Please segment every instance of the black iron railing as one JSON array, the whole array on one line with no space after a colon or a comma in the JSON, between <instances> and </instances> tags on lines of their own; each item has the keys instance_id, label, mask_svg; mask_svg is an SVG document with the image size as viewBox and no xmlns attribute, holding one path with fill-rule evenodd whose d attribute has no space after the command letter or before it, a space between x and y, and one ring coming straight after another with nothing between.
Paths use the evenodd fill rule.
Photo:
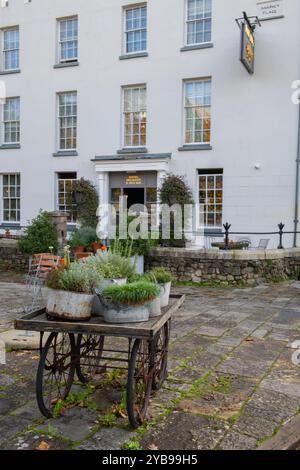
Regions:
<instances>
[{"instance_id":1,"label":"black iron railing","mask_svg":"<svg viewBox=\"0 0 300 470\"><path fill-rule=\"evenodd\" d=\"M213 237L218 236L224 236L224 249L229 251L230 247L230 236L246 236L250 235L259 236L278 236L279 241L278 248L279 250L284 249L284 235L291 235L295 236L296 234L300 234L300 232L290 231L284 231L285 224L281 223L278 224L278 230L273 232L237 232L231 231L232 225L227 222L223 225L224 231L216 233L215 231L213 232L205 231L205 236L209 236Z\"/></svg>"}]
</instances>

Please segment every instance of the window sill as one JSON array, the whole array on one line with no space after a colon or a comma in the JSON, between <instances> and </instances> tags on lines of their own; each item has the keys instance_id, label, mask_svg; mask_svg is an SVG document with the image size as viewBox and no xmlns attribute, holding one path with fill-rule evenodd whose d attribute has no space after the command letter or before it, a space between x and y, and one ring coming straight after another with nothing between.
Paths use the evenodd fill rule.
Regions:
<instances>
[{"instance_id":1,"label":"window sill","mask_svg":"<svg viewBox=\"0 0 300 470\"><path fill-rule=\"evenodd\" d=\"M183 146L178 148L178 151L182 152L185 151L195 151L208 150L212 150L212 146L209 144L202 144L198 145L183 145Z\"/></svg>"},{"instance_id":2,"label":"window sill","mask_svg":"<svg viewBox=\"0 0 300 470\"><path fill-rule=\"evenodd\" d=\"M0 150L15 149L20 149L21 147L21 145L19 144L4 144L0 145Z\"/></svg>"},{"instance_id":3,"label":"window sill","mask_svg":"<svg viewBox=\"0 0 300 470\"><path fill-rule=\"evenodd\" d=\"M78 156L78 152L76 151L59 151L55 153L53 153L53 157L73 157Z\"/></svg>"},{"instance_id":4,"label":"window sill","mask_svg":"<svg viewBox=\"0 0 300 470\"><path fill-rule=\"evenodd\" d=\"M21 230L22 226L21 226L20 222L12 223L14 222L2 222L4 223L0 224L0 230ZM4 238L4 239L8 239L9 241L9 238ZM2 239L3 241L3 238L1 238Z\"/></svg>"},{"instance_id":5,"label":"window sill","mask_svg":"<svg viewBox=\"0 0 300 470\"><path fill-rule=\"evenodd\" d=\"M10 70L4 71L0 71L0 74L1 76L4 75L16 74L21 73L21 70L19 69L15 69L17 70Z\"/></svg>"},{"instance_id":6,"label":"window sill","mask_svg":"<svg viewBox=\"0 0 300 470\"><path fill-rule=\"evenodd\" d=\"M192 45L188 45L181 48L180 51L183 52L197 50L210 48L214 47L213 43L202 43L204 44Z\"/></svg>"},{"instance_id":7,"label":"window sill","mask_svg":"<svg viewBox=\"0 0 300 470\"><path fill-rule=\"evenodd\" d=\"M148 151L149 150L145 147L137 147L135 148L124 148L117 151L117 154L121 155L132 154L138 154L147 153Z\"/></svg>"},{"instance_id":8,"label":"window sill","mask_svg":"<svg viewBox=\"0 0 300 470\"><path fill-rule=\"evenodd\" d=\"M136 58L147 57L149 56L148 52L138 52L140 53L126 54L119 56L119 60L123 60L132 59Z\"/></svg>"},{"instance_id":9,"label":"window sill","mask_svg":"<svg viewBox=\"0 0 300 470\"><path fill-rule=\"evenodd\" d=\"M79 66L79 62L68 62L64 63L59 63L54 65L53 68L56 69L72 67Z\"/></svg>"}]
</instances>

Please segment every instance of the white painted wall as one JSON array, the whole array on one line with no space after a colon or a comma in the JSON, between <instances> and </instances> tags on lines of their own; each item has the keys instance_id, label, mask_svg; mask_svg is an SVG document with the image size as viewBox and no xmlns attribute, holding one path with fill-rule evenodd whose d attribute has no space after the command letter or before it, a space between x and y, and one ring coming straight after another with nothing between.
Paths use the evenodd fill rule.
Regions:
<instances>
[{"instance_id":1,"label":"white painted wall","mask_svg":"<svg viewBox=\"0 0 300 470\"><path fill-rule=\"evenodd\" d=\"M148 43L149 57L120 61L119 56L122 52L122 6L130 1L112 0L36 0L24 5L24 0L9 0L9 7L0 9L0 28L20 24L21 55L21 74L0 76L5 81L8 96L21 96L21 150L0 150L0 173L21 172L21 224L35 216L40 208L53 210L55 201L55 172L77 171L78 175L97 181L95 166L90 160L96 155L113 155L121 146L121 86L147 82L148 96L148 130L147 147L150 153L172 152L171 172L185 174L197 198L197 168L224 168L224 222L228 220L236 231L274 230L278 222L282 221L293 230L294 206L295 164L297 145L298 107L291 102L291 85L293 80L300 79L300 41L299 30L300 0L283 0L285 18L264 22L257 31L256 65L254 77L249 75L239 61L240 36L235 20L245 10L250 15L256 15L256 0L213 0L213 48L188 52L179 52L184 43L184 0L148 0ZM182 79L212 76L212 151L177 152L178 147L182 144ZM56 151L56 92L78 90L78 157L53 158L52 154ZM79 16L79 67L54 70L56 42L56 18L75 14ZM254 170L255 163L261 163L261 171Z\"/></svg>"}]
</instances>

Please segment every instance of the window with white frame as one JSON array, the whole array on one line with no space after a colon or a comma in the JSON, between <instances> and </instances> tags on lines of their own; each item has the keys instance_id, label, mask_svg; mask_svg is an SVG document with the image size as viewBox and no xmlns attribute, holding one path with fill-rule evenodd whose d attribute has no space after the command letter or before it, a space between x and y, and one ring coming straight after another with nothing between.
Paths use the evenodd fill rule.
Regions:
<instances>
[{"instance_id":1,"label":"window with white frame","mask_svg":"<svg viewBox=\"0 0 300 470\"><path fill-rule=\"evenodd\" d=\"M142 86L126 87L123 89L124 99L123 111L124 129L124 147L138 147L146 145L147 123L146 85L140 85Z\"/></svg>"},{"instance_id":2,"label":"window with white frame","mask_svg":"<svg viewBox=\"0 0 300 470\"><path fill-rule=\"evenodd\" d=\"M2 106L3 113L2 120L2 134L1 143L5 145L14 144L20 144L20 97L15 97L13 98L6 98L5 102Z\"/></svg>"},{"instance_id":3,"label":"window with white frame","mask_svg":"<svg viewBox=\"0 0 300 470\"><path fill-rule=\"evenodd\" d=\"M199 192L200 214L200 225L205 227L214 228L218 228L222 227L223 199L223 170L203 170L199 172Z\"/></svg>"},{"instance_id":4,"label":"window with white frame","mask_svg":"<svg viewBox=\"0 0 300 470\"><path fill-rule=\"evenodd\" d=\"M76 62L78 59L78 16L58 20L59 32L59 50L58 54L60 63L72 62Z\"/></svg>"},{"instance_id":5,"label":"window with white frame","mask_svg":"<svg viewBox=\"0 0 300 470\"><path fill-rule=\"evenodd\" d=\"M212 34L212 0L187 0L187 10L186 29L186 33L187 37L186 39L187 45L197 45L210 42Z\"/></svg>"},{"instance_id":6,"label":"window with white frame","mask_svg":"<svg viewBox=\"0 0 300 470\"><path fill-rule=\"evenodd\" d=\"M211 139L211 79L198 79L184 82L184 111L185 133L184 140L186 144L205 144L210 143Z\"/></svg>"},{"instance_id":7,"label":"window with white frame","mask_svg":"<svg viewBox=\"0 0 300 470\"><path fill-rule=\"evenodd\" d=\"M63 93L58 93L58 106L59 110L58 114L59 130L59 150L63 151L66 150L76 150L77 144L77 92L67 92Z\"/></svg>"},{"instance_id":8,"label":"window with white frame","mask_svg":"<svg viewBox=\"0 0 300 470\"><path fill-rule=\"evenodd\" d=\"M19 68L19 27L15 27L2 30L2 41L3 47L2 51L3 61L2 67L3 71L11 71L18 70Z\"/></svg>"},{"instance_id":9,"label":"window with white frame","mask_svg":"<svg viewBox=\"0 0 300 470\"><path fill-rule=\"evenodd\" d=\"M124 9L125 23L125 53L129 54L141 52L145 52L147 49L147 5L144 4L139 6L127 8Z\"/></svg>"},{"instance_id":10,"label":"window with white frame","mask_svg":"<svg viewBox=\"0 0 300 470\"><path fill-rule=\"evenodd\" d=\"M73 196L72 191L73 193L74 182L77 181L77 173L74 172L70 173L57 173L57 211L64 212L68 214L68 223L76 223L76 204L73 203Z\"/></svg>"},{"instance_id":11,"label":"window with white frame","mask_svg":"<svg viewBox=\"0 0 300 470\"><path fill-rule=\"evenodd\" d=\"M2 222L7 223L20 223L20 174L3 174L2 177Z\"/></svg>"}]
</instances>

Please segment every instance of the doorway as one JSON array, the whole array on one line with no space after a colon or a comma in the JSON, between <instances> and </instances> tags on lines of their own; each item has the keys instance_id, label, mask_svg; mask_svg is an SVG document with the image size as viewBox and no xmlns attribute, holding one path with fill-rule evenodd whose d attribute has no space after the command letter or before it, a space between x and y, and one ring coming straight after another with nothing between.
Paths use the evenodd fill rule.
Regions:
<instances>
[{"instance_id":1,"label":"doorway","mask_svg":"<svg viewBox=\"0 0 300 470\"><path fill-rule=\"evenodd\" d=\"M145 188L124 188L124 196L127 196L127 208L130 209L130 207L137 204L144 205L145 203Z\"/></svg>"}]
</instances>

